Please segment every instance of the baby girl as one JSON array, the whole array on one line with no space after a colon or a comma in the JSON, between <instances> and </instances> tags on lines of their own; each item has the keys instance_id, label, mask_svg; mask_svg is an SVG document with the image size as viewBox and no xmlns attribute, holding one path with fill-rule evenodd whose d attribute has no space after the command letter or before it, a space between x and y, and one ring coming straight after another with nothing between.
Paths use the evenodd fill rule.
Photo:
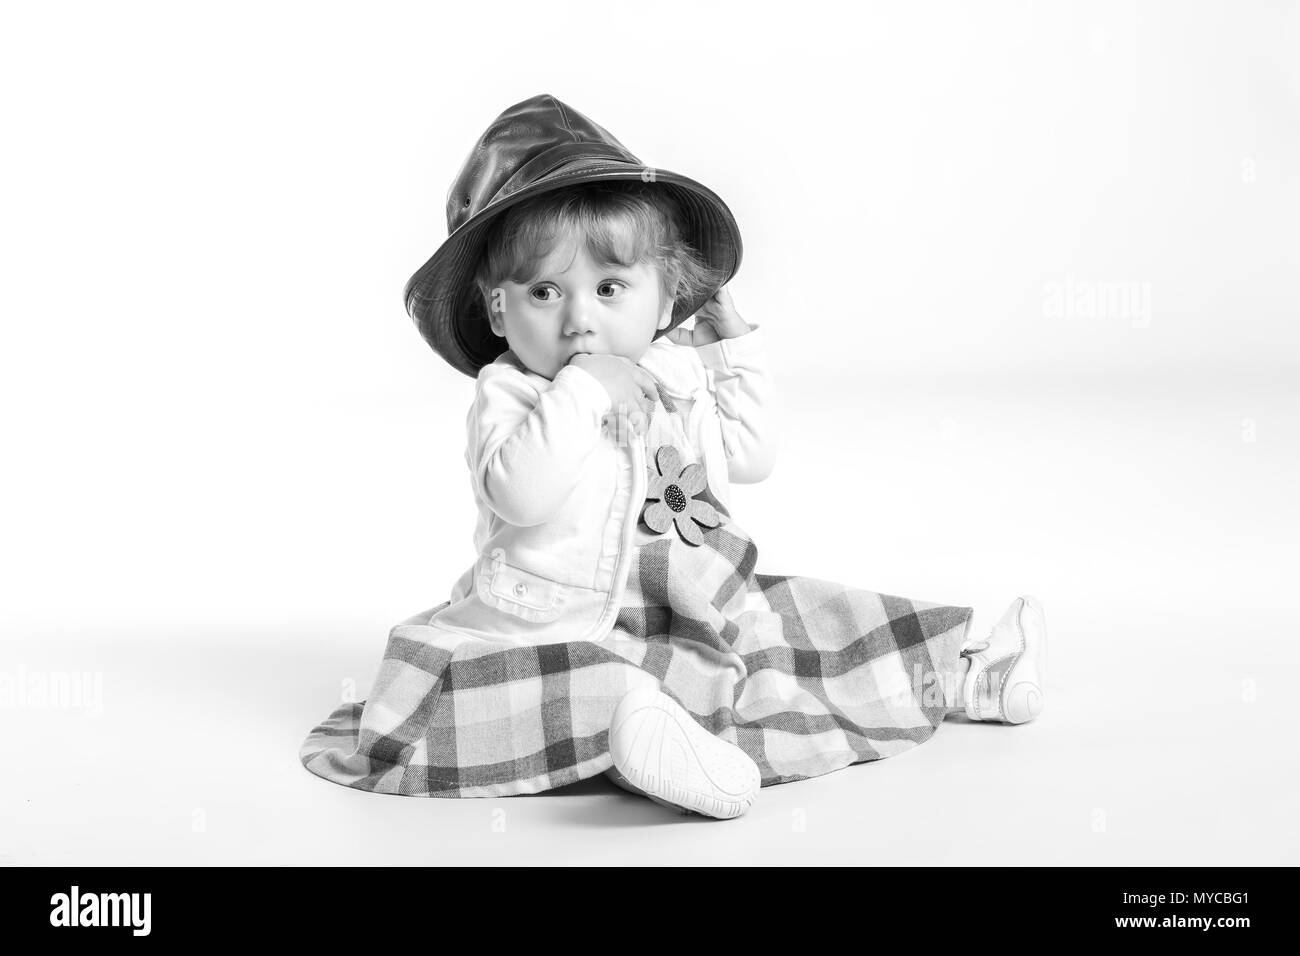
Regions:
<instances>
[{"instance_id":1,"label":"baby girl","mask_svg":"<svg viewBox=\"0 0 1300 956\"><path fill-rule=\"evenodd\" d=\"M805 778L904 751L926 740L950 712L983 721L1024 724L1041 712L1046 665L1045 628L1038 601L1017 598L984 641L969 641L971 609L912 600L811 578L756 573L757 548L731 513L730 484L763 481L774 464L773 389L763 329L741 318L725 285L740 267L741 241L733 216L717 194L685 176L645 166L603 128L549 95L507 109L481 136L448 196L449 239L407 284L407 306L423 336L447 363L476 379L465 456L478 515L474 560L443 603L394 627L377 683L365 704L346 703L308 737L301 758L312 772L350 786L413 796L499 796L537 792L603 773L617 785L679 812L729 819L747 811L761 787Z\"/></svg>"}]
</instances>

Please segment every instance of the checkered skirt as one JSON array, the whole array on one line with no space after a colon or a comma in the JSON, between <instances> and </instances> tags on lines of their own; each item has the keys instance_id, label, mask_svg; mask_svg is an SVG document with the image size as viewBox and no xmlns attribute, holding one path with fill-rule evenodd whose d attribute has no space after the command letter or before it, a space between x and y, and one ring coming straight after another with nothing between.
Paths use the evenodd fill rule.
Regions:
<instances>
[{"instance_id":1,"label":"checkered skirt","mask_svg":"<svg viewBox=\"0 0 1300 956\"><path fill-rule=\"evenodd\" d=\"M460 637L424 624L443 604L392 628L377 678L366 702L345 702L307 736L299 756L308 770L328 780L362 790L413 796L496 797L545 791L605 772L613 766L607 745L610 720L620 697L643 682L656 682L710 732L740 747L758 763L763 786L796 781L906 751L929 739L945 716L945 682L956 670L972 609L906 599L808 577L754 573L758 548L740 526L732 520L705 532L703 545L690 546L671 531L636 550L617 623L605 640L516 647Z\"/></svg>"}]
</instances>

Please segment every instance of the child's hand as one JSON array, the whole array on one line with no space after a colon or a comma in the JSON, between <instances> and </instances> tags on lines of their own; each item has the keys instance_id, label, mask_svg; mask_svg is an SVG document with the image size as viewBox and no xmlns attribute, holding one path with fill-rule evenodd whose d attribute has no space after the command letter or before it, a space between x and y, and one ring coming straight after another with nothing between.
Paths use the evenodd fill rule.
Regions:
<instances>
[{"instance_id":1,"label":"child's hand","mask_svg":"<svg viewBox=\"0 0 1300 956\"><path fill-rule=\"evenodd\" d=\"M689 329L680 326L667 333L667 337L676 344L697 347L709 344L722 339L739 337L752 330L737 312L727 287L723 285L696 313L693 328Z\"/></svg>"},{"instance_id":2,"label":"child's hand","mask_svg":"<svg viewBox=\"0 0 1300 956\"><path fill-rule=\"evenodd\" d=\"M612 401L612 414L626 414L633 430L639 433L642 426L648 423L658 392L654 377L646 370L622 356L603 353L578 353L571 357L568 363L582 368L593 376L604 386Z\"/></svg>"}]
</instances>

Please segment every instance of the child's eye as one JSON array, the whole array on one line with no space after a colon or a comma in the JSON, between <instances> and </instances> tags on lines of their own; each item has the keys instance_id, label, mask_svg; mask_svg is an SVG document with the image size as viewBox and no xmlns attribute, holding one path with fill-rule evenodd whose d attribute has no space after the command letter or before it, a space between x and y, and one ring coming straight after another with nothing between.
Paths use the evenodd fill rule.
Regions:
<instances>
[{"instance_id":1,"label":"child's eye","mask_svg":"<svg viewBox=\"0 0 1300 956\"><path fill-rule=\"evenodd\" d=\"M551 301L559 295L559 291L555 287L548 285L539 285L529 291L529 296L540 302Z\"/></svg>"},{"instance_id":2,"label":"child's eye","mask_svg":"<svg viewBox=\"0 0 1300 956\"><path fill-rule=\"evenodd\" d=\"M623 287L623 283L613 280L606 280L599 284L597 288L597 294L606 297L611 297L617 294L618 290Z\"/></svg>"}]
</instances>

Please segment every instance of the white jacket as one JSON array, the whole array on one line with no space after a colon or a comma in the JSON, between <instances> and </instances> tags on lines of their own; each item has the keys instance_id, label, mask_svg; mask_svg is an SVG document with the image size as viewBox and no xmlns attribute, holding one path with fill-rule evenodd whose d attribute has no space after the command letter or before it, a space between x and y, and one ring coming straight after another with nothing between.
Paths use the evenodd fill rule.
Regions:
<instances>
[{"instance_id":1,"label":"white jacket","mask_svg":"<svg viewBox=\"0 0 1300 956\"><path fill-rule=\"evenodd\" d=\"M596 378L578 366L567 365L551 381L526 369L510 350L480 370L467 420L468 441L465 454L479 515L474 537L477 559L454 586L449 603L435 609L427 624L483 640L528 644L601 639L611 632L620 608L633 550L650 532L637 528L647 489L647 455L664 439L678 445L683 461L703 461L710 491L730 512L729 483L758 483L771 473L777 450L771 412L774 396L762 330L755 325L747 334L698 347L677 345L664 337L653 341L639 364L658 379L676 411L670 415L659 403L646 435L618 429L610 396Z\"/></svg>"}]
</instances>

